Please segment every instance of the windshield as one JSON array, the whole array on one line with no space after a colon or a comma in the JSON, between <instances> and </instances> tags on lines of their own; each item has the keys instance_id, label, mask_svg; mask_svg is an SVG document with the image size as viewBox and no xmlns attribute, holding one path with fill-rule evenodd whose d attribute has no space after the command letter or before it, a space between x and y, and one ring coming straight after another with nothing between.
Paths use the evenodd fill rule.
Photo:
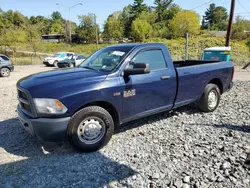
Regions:
<instances>
[{"instance_id":1,"label":"windshield","mask_svg":"<svg viewBox=\"0 0 250 188\"><path fill-rule=\"evenodd\" d=\"M98 51L92 55L81 64L80 67L85 68L92 69L100 71L111 71L115 69L121 62L123 59L128 53L132 48L133 47L107 47L109 48L105 48Z\"/></svg>"},{"instance_id":2,"label":"windshield","mask_svg":"<svg viewBox=\"0 0 250 188\"><path fill-rule=\"evenodd\" d=\"M57 53L53 56L56 57L64 57L66 55L63 53Z\"/></svg>"}]
</instances>

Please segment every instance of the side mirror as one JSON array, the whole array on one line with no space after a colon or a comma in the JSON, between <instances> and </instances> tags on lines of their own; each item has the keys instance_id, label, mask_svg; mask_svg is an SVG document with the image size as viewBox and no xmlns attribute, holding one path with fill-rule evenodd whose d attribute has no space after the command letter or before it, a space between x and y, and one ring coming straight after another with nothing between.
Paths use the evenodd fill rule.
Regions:
<instances>
[{"instance_id":1,"label":"side mirror","mask_svg":"<svg viewBox=\"0 0 250 188\"><path fill-rule=\"evenodd\" d=\"M135 63L134 66L134 68L126 68L124 71L124 76L135 75L142 74L146 74L150 73L150 71L149 64L143 63Z\"/></svg>"}]
</instances>

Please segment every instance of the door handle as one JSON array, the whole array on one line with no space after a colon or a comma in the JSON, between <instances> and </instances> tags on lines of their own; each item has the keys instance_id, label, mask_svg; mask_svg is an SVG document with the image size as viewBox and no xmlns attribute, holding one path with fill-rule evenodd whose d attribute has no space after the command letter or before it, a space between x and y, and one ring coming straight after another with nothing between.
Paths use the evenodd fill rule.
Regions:
<instances>
[{"instance_id":1,"label":"door handle","mask_svg":"<svg viewBox=\"0 0 250 188\"><path fill-rule=\"evenodd\" d=\"M170 78L170 76L161 76L161 78L160 76L161 80L166 80Z\"/></svg>"}]
</instances>

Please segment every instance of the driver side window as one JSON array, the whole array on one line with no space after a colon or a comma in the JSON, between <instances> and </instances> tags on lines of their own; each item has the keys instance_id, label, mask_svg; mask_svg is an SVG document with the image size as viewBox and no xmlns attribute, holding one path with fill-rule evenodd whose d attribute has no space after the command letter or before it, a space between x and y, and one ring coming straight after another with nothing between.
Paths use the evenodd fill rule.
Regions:
<instances>
[{"instance_id":1,"label":"driver side window","mask_svg":"<svg viewBox=\"0 0 250 188\"><path fill-rule=\"evenodd\" d=\"M162 51L157 49L158 50L149 50L141 52L134 57L132 61L133 62L129 64L129 68L133 68L133 65L136 63L144 63L149 64L149 67L151 71L153 71L167 68L165 59L163 55Z\"/></svg>"}]
</instances>

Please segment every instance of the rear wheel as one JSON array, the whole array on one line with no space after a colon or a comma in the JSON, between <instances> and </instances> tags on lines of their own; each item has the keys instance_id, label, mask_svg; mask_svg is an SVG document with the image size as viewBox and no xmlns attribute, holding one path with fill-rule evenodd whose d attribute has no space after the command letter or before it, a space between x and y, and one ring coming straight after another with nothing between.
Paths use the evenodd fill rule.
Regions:
<instances>
[{"instance_id":1,"label":"rear wheel","mask_svg":"<svg viewBox=\"0 0 250 188\"><path fill-rule=\"evenodd\" d=\"M114 123L112 118L110 114L104 109L100 107L96 106L91 106L83 109L74 114L69 123L68 130L68 139L72 146L81 151L88 152L95 151L106 145L111 138L113 134L114 130Z\"/></svg>"},{"instance_id":2,"label":"rear wheel","mask_svg":"<svg viewBox=\"0 0 250 188\"><path fill-rule=\"evenodd\" d=\"M10 75L10 69L6 68L1 68L0 71L0 76L3 77L9 77Z\"/></svg>"},{"instance_id":3,"label":"rear wheel","mask_svg":"<svg viewBox=\"0 0 250 188\"><path fill-rule=\"evenodd\" d=\"M205 87L204 92L198 104L200 109L204 112L213 112L218 107L220 100L220 91L217 85L213 84L209 84Z\"/></svg>"}]
</instances>

